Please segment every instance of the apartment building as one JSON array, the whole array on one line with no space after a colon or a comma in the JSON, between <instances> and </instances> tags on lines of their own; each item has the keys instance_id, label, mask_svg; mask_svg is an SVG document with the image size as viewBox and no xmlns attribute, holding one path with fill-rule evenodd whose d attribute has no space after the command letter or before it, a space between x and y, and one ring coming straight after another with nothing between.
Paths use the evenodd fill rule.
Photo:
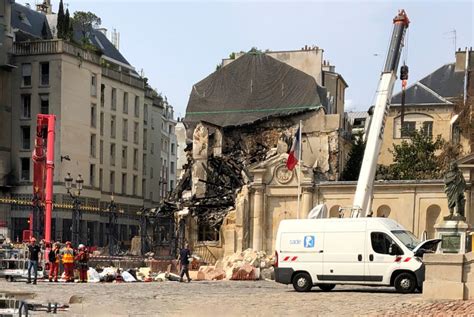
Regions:
<instances>
[{"instance_id":1,"label":"apartment building","mask_svg":"<svg viewBox=\"0 0 474 317\"><path fill-rule=\"evenodd\" d=\"M7 76L11 82L11 87L7 88L2 80L2 91L9 90L8 98L0 96L3 104L11 105L10 145L0 147L0 152L9 148L9 159L2 158L3 174L11 174L11 180L8 184L11 210L8 223L11 238L18 239L23 231L28 228L28 218L32 207L20 205L19 201L31 201L33 169L31 158L34 143L37 113L56 114L55 164L54 185L53 238L64 241L71 239L71 199L64 185L64 179L70 174L75 180L80 174L85 182L80 197L83 211L81 233L85 243L92 245L107 245L108 207L113 198L118 207L119 217L117 230L120 240L126 242L139 232L137 212L146 205L152 206L160 201L161 191L159 184L147 183L153 174L160 175L162 169L160 160L152 157L156 147L156 155L160 156L162 134L158 125L153 131L154 120L161 125L162 110L147 94L148 88L132 66L112 44L101 30L91 29L90 41L101 53L85 49L75 44L52 37L50 29L56 26L49 24L44 12L37 12L14 2L10 7L12 28L15 32L15 40L12 45L9 62L13 65ZM8 5L9 1L2 1L3 5ZM12 103L5 102L9 97ZM0 115L4 115L0 106Z\"/></svg>"}]
</instances>

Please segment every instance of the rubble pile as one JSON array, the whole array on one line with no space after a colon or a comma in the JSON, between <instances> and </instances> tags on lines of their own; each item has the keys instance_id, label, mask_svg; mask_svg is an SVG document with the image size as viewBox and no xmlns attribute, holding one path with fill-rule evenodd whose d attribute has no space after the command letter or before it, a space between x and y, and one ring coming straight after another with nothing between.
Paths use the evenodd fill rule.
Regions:
<instances>
[{"instance_id":1,"label":"rubble pile","mask_svg":"<svg viewBox=\"0 0 474 317\"><path fill-rule=\"evenodd\" d=\"M244 250L246 251L236 253L216 262L215 266L202 266L199 270L197 276L197 280L249 280L270 279L274 279L274 270L273 268L274 260L272 256L268 256L264 251L255 251L251 249Z\"/></svg>"}]
</instances>

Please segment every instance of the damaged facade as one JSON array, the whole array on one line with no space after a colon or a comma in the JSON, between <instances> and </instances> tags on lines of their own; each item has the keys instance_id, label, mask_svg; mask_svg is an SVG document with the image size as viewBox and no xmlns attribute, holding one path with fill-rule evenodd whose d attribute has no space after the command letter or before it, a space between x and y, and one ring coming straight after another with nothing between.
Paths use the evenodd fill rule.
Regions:
<instances>
[{"instance_id":1,"label":"damaged facade","mask_svg":"<svg viewBox=\"0 0 474 317\"><path fill-rule=\"evenodd\" d=\"M313 207L311 191L315 180L338 180L350 146L349 135L343 111L344 91L347 85L340 75L334 72L334 67L322 61L322 49L307 49L276 54L281 58L272 57L272 53L248 53L231 62L225 62L223 67L193 86L184 123L187 130L187 138L193 141L186 147L187 163L183 168L182 177L168 202L175 205L180 224L185 225L182 239L192 243L194 251L204 257L220 258L224 255L248 249L271 251L274 237L280 217L298 217L294 204L297 187L289 190L297 181L298 173L286 169L285 162L299 122L302 121L302 202L300 210L302 218ZM264 189L279 188L283 196L280 202L265 201ZM324 80L332 83L331 89L322 86Z\"/></svg>"}]
</instances>

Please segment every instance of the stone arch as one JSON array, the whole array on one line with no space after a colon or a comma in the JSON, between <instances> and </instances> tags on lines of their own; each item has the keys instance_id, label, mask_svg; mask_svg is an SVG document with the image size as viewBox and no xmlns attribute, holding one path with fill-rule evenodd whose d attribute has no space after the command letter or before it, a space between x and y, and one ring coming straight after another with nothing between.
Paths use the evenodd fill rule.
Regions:
<instances>
[{"instance_id":1,"label":"stone arch","mask_svg":"<svg viewBox=\"0 0 474 317\"><path fill-rule=\"evenodd\" d=\"M331 207L329 211L329 218L338 218L339 216L339 210L340 206L339 205L335 205Z\"/></svg>"},{"instance_id":2,"label":"stone arch","mask_svg":"<svg viewBox=\"0 0 474 317\"><path fill-rule=\"evenodd\" d=\"M391 212L391 208L387 205L384 204L384 205L379 206L377 210L376 215L378 217L383 217L388 218Z\"/></svg>"},{"instance_id":3,"label":"stone arch","mask_svg":"<svg viewBox=\"0 0 474 317\"><path fill-rule=\"evenodd\" d=\"M428 207L426 213L426 225L427 239L433 239L435 235L435 231L434 227L437 222L438 219L441 214L441 209L439 205L433 204Z\"/></svg>"}]
</instances>

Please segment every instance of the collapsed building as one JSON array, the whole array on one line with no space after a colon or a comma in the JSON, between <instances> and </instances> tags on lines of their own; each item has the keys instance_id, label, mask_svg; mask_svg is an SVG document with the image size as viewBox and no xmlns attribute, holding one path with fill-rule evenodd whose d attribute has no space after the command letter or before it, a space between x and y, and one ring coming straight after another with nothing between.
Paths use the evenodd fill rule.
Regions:
<instances>
[{"instance_id":1,"label":"collapsed building","mask_svg":"<svg viewBox=\"0 0 474 317\"><path fill-rule=\"evenodd\" d=\"M300 51L276 52L263 53L256 51L238 55L235 60L224 61L222 67L193 86L183 122L188 133L179 146L185 147L186 163L182 168L182 176L175 189L158 210L162 214L173 213L175 219L174 238L171 248L180 246L187 240L195 252L211 262L226 255L249 248L271 252L279 220L286 218L304 217L313 206L311 196L314 180L338 180L350 147L347 121L344 115L344 91L347 85L341 75L334 72L334 67L322 59L322 49L306 47ZM301 176L302 204L298 212L294 199L298 186L298 173L287 169L285 163L300 121L302 125L302 161ZM269 196L274 196L276 200L269 200ZM154 244L159 239L154 235ZM186 144L186 139L193 141Z\"/></svg>"}]
</instances>

